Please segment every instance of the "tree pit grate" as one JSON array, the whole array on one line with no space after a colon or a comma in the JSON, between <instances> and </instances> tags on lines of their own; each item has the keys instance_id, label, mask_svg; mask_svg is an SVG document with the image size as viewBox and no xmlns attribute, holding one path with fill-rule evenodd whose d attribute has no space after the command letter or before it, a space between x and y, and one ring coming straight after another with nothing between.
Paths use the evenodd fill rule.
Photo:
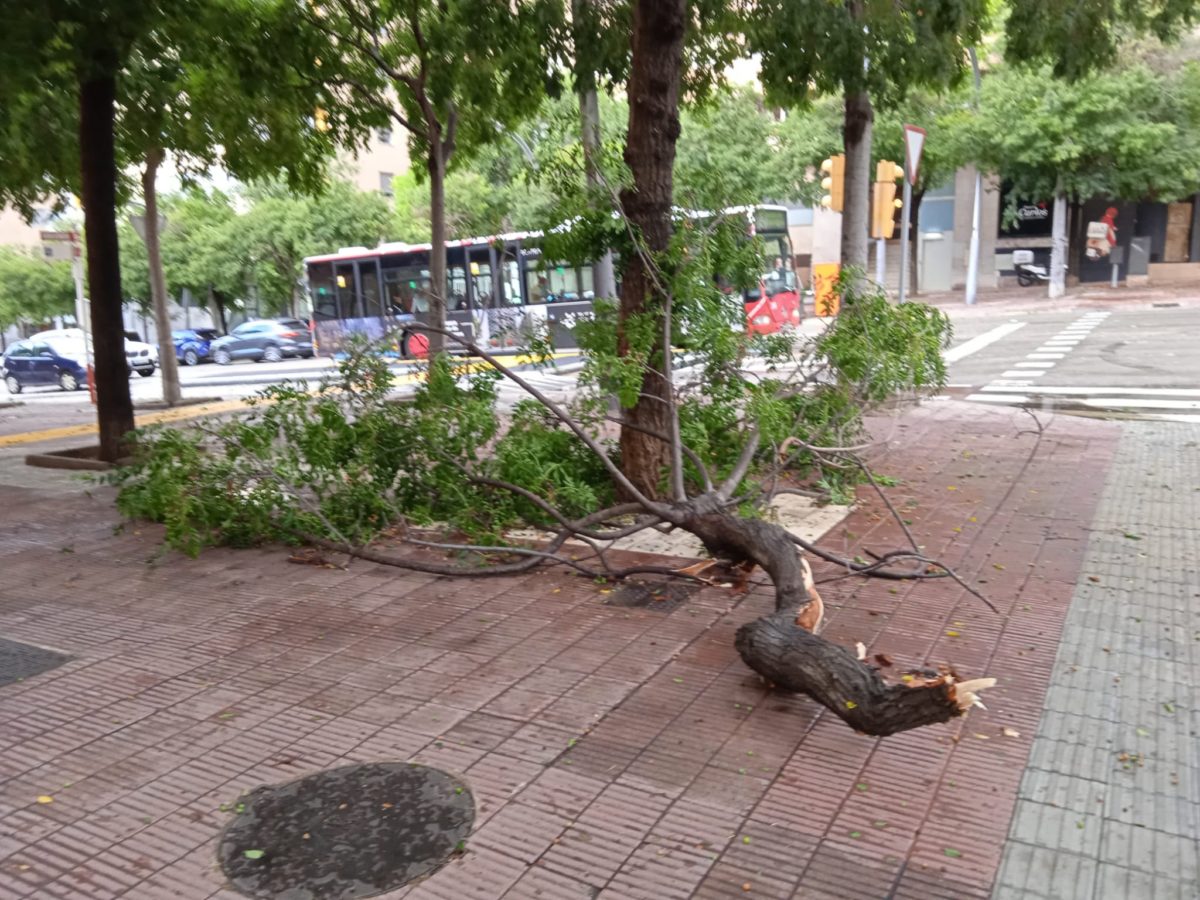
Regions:
<instances>
[{"instance_id":1,"label":"tree pit grate","mask_svg":"<svg viewBox=\"0 0 1200 900\"><path fill-rule=\"evenodd\" d=\"M672 611L698 592L704 586L697 584L660 581L626 581L605 597L604 603L608 605L629 608L646 608L666 612Z\"/></svg>"},{"instance_id":2,"label":"tree pit grate","mask_svg":"<svg viewBox=\"0 0 1200 900\"><path fill-rule=\"evenodd\" d=\"M347 900L386 893L434 871L463 849L474 820L474 798L465 784L441 770L410 763L378 763L340 767L282 784L260 786L240 799L237 816L225 829L218 848L218 859L233 888L247 896L277 900Z\"/></svg>"},{"instance_id":3,"label":"tree pit grate","mask_svg":"<svg viewBox=\"0 0 1200 900\"><path fill-rule=\"evenodd\" d=\"M30 677L41 674L62 665L70 660L69 656L40 647L0 638L0 686L18 682Z\"/></svg>"}]
</instances>

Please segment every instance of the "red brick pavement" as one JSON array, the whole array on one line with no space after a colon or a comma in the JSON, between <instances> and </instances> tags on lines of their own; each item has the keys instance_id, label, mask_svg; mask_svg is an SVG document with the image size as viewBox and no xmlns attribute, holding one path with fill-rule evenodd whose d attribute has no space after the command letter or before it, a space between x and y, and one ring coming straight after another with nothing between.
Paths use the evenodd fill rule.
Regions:
<instances>
[{"instance_id":1,"label":"red brick pavement","mask_svg":"<svg viewBox=\"0 0 1200 900\"><path fill-rule=\"evenodd\" d=\"M965 675L994 675L1001 680L968 719L880 740L855 734L805 698L766 693L731 647L736 627L770 608L770 592L760 584L743 598L710 588L670 613L608 606L602 587L558 572L478 581L448 581L361 564L344 571L289 565L279 550L207 553L197 560L158 555L155 527L112 532L117 519L103 490L90 497L0 489L0 634L72 653L67 666L0 690L0 897L232 897L214 863L214 847L231 805L244 790L352 761L414 759L463 774L478 800L477 827L465 855L424 882L388 895L412 898L819 898L984 898L989 895L1098 491L1112 454L1116 428L1084 419L1056 419L1030 459L1029 421L1011 413L943 400L905 414L875 469L903 479L891 492L927 549L978 583L1002 611L995 616L950 581L910 583L835 581L827 585L828 638L892 656L897 667L950 661ZM851 553L899 546L898 529L872 497L823 544Z\"/></svg>"}]
</instances>

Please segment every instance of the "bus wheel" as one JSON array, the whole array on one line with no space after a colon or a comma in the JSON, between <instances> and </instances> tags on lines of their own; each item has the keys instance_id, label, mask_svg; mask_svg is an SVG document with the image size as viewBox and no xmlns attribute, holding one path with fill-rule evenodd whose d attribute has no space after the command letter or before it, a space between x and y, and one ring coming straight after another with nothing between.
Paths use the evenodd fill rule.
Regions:
<instances>
[{"instance_id":1,"label":"bus wheel","mask_svg":"<svg viewBox=\"0 0 1200 900\"><path fill-rule=\"evenodd\" d=\"M427 336L423 334L409 334L405 336L402 345L402 356L405 358L424 358L428 356L429 345L429 341Z\"/></svg>"}]
</instances>

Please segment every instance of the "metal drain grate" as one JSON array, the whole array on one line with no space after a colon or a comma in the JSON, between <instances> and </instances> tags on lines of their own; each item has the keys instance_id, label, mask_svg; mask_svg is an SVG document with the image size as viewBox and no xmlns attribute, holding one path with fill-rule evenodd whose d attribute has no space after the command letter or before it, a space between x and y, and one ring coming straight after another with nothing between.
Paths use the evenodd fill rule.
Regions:
<instances>
[{"instance_id":1,"label":"metal drain grate","mask_svg":"<svg viewBox=\"0 0 1200 900\"><path fill-rule=\"evenodd\" d=\"M474 821L474 799L467 786L439 769L408 763L380 763L340 767L283 784L258 787L240 800L238 815L224 832L218 850L220 863L235 890L256 898L304 898L308 900L349 900L388 892L434 871L462 849Z\"/></svg>"},{"instance_id":2,"label":"metal drain grate","mask_svg":"<svg viewBox=\"0 0 1200 900\"><path fill-rule=\"evenodd\" d=\"M0 638L0 686L15 683L58 667L70 660L69 656L39 647Z\"/></svg>"}]
</instances>

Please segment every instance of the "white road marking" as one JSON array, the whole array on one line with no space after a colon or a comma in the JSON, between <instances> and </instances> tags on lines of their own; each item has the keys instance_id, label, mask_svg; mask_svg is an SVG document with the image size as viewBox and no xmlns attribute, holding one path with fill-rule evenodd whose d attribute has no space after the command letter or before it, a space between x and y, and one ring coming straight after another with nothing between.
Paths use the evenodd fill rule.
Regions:
<instances>
[{"instance_id":1,"label":"white road marking","mask_svg":"<svg viewBox=\"0 0 1200 900\"><path fill-rule=\"evenodd\" d=\"M1029 398L1023 395L1017 394L973 394L967 396L966 400L971 400L987 402L1001 403L1024 404L1029 402Z\"/></svg>"},{"instance_id":2,"label":"white road marking","mask_svg":"<svg viewBox=\"0 0 1200 900\"><path fill-rule=\"evenodd\" d=\"M1079 398L1077 402L1096 408L1164 409L1200 409L1200 400L1148 399L1144 400L1115 397L1092 397L1088 398Z\"/></svg>"},{"instance_id":3,"label":"white road marking","mask_svg":"<svg viewBox=\"0 0 1200 900\"><path fill-rule=\"evenodd\" d=\"M1025 321L1008 323L996 327L949 350L944 354L944 358L947 363L956 362L1011 334L1025 326Z\"/></svg>"},{"instance_id":4,"label":"white road marking","mask_svg":"<svg viewBox=\"0 0 1200 900\"><path fill-rule=\"evenodd\" d=\"M1055 362L1035 362L1023 361L1015 364L1015 369L1028 368L1047 369L1055 366Z\"/></svg>"},{"instance_id":5,"label":"white road marking","mask_svg":"<svg viewBox=\"0 0 1200 900\"><path fill-rule=\"evenodd\" d=\"M1127 388L1111 387L1040 387L1036 390L1039 394L1054 395L1119 395L1157 397L1171 397L1200 398L1200 389L1168 388ZM982 391L1001 390L1003 389L989 385L981 388Z\"/></svg>"},{"instance_id":6,"label":"white road marking","mask_svg":"<svg viewBox=\"0 0 1200 900\"><path fill-rule=\"evenodd\" d=\"M1059 352L1036 352L1028 354L1027 359L1063 359L1066 354Z\"/></svg>"},{"instance_id":7,"label":"white road marking","mask_svg":"<svg viewBox=\"0 0 1200 900\"><path fill-rule=\"evenodd\" d=\"M1003 373L1002 378L1025 378L1041 376L1047 374L1044 370L1026 370L1014 369Z\"/></svg>"}]
</instances>

